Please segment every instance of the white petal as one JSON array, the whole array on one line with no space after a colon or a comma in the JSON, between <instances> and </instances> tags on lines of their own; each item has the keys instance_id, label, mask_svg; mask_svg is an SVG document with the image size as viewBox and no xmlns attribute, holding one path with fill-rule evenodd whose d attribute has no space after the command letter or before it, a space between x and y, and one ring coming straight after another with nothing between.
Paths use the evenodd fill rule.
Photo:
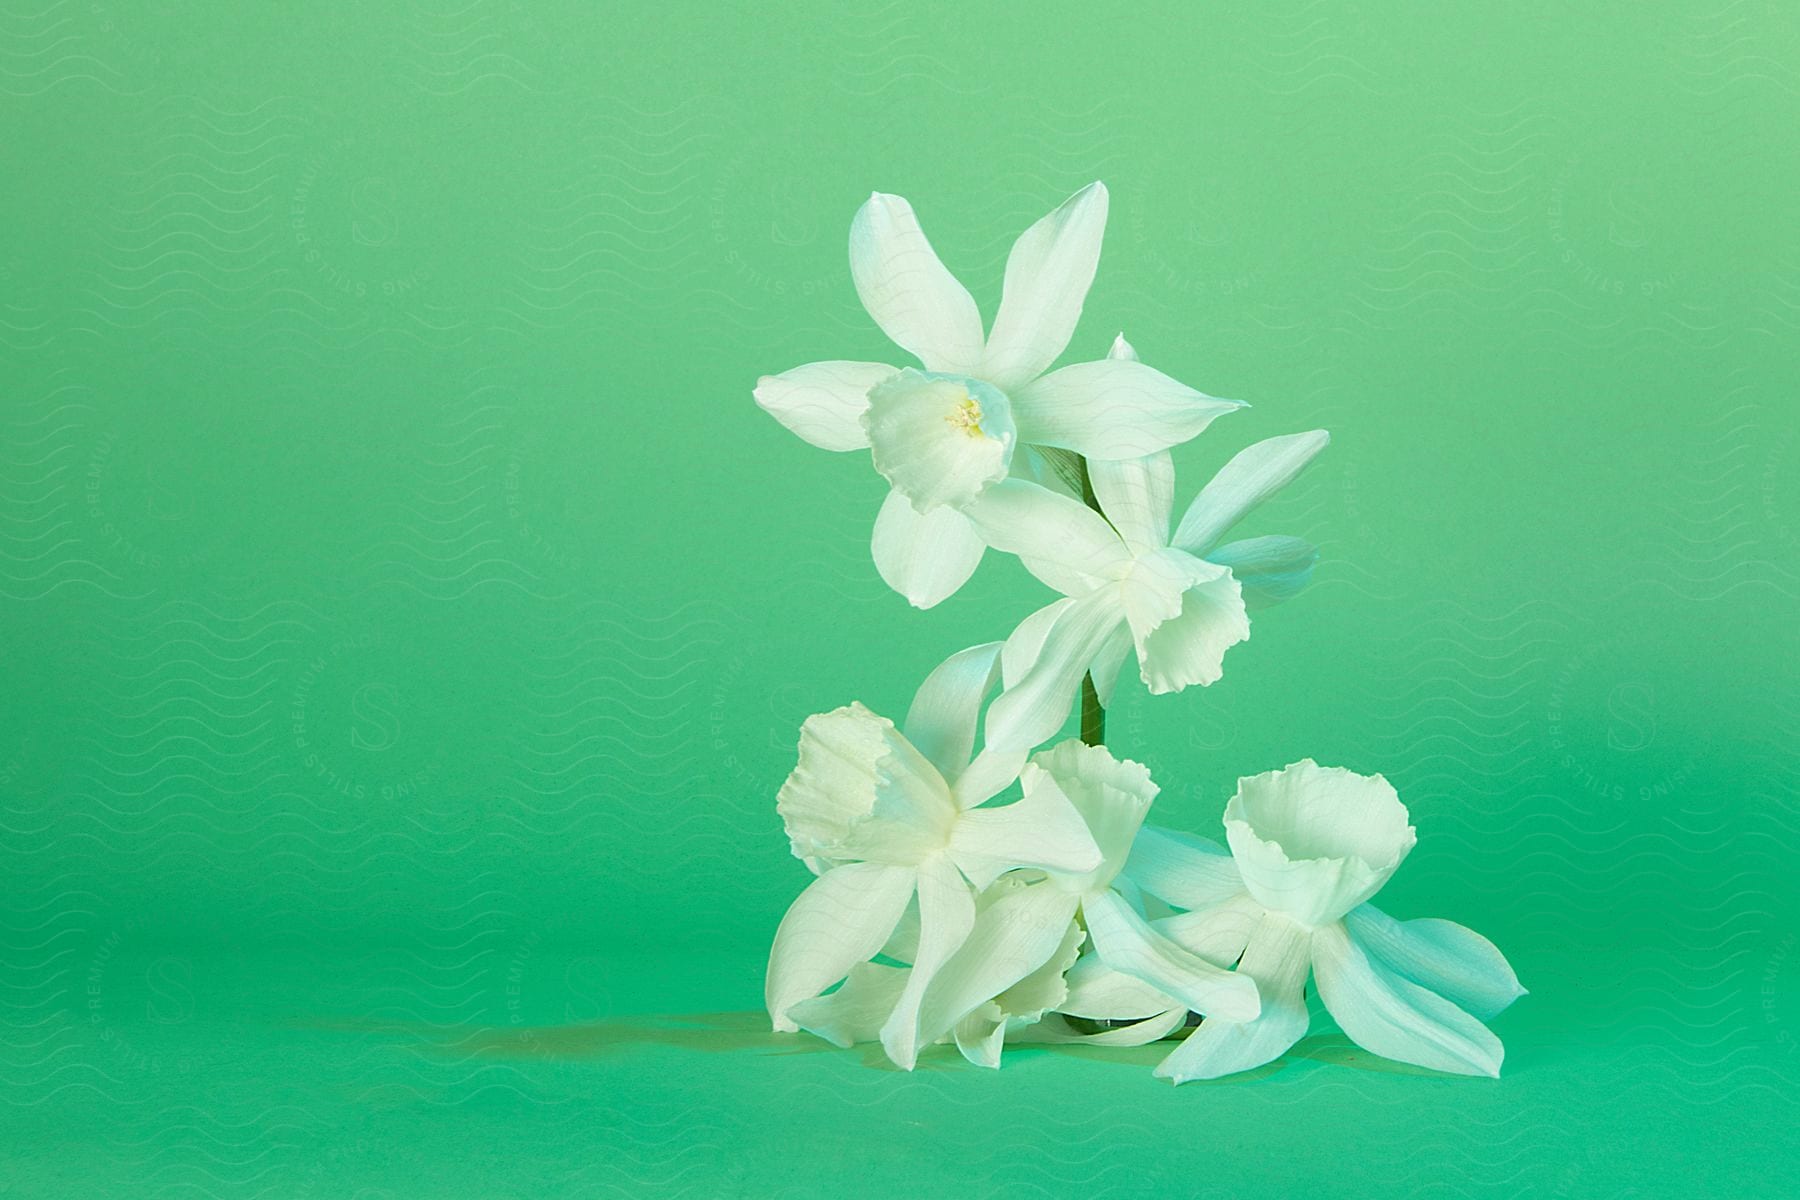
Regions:
<instances>
[{"instance_id":1,"label":"white petal","mask_svg":"<svg viewBox=\"0 0 1800 1200\"><path fill-rule=\"evenodd\" d=\"M813 998L879 951L899 922L914 889L914 873L907 869L868 863L855 863L833 868L814 880L789 908L775 935L765 985L765 1003L777 1031L792 1031L798 1027L788 1014L790 1007Z\"/></svg>"},{"instance_id":2,"label":"white petal","mask_svg":"<svg viewBox=\"0 0 1800 1200\"><path fill-rule=\"evenodd\" d=\"M919 1009L926 991L941 968L960 947L972 928L975 914L974 898L958 869L941 856L922 865L918 877L920 936L918 951L904 988L879 1037L891 1062L909 1071L915 1066L919 1039Z\"/></svg>"},{"instance_id":3,"label":"white petal","mask_svg":"<svg viewBox=\"0 0 1800 1200\"><path fill-rule=\"evenodd\" d=\"M1188 588L1227 574L1226 570L1177 550L1162 548L1135 556L1120 586L1121 607L1134 638L1140 645L1145 637L1164 621L1176 616L1181 612L1183 594Z\"/></svg>"},{"instance_id":4,"label":"white petal","mask_svg":"<svg viewBox=\"0 0 1800 1200\"><path fill-rule=\"evenodd\" d=\"M1374 963L1350 937L1340 921L1317 929L1313 941L1314 973L1320 997L1345 1034L1363 1048L1387 1058L1452 1073L1498 1077L1504 1054L1500 1041L1475 1018L1447 1000Z\"/></svg>"},{"instance_id":5,"label":"white petal","mask_svg":"<svg viewBox=\"0 0 1800 1200\"><path fill-rule=\"evenodd\" d=\"M1416 843L1416 833L1394 789L1381 775L1363 776L1341 768L1323 768L1308 758L1278 771L1241 779L1224 815L1227 839L1248 891L1266 907L1286 913L1306 925L1322 925L1337 920L1377 892Z\"/></svg>"},{"instance_id":6,"label":"white petal","mask_svg":"<svg viewBox=\"0 0 1800 1200\"><path fill-rule=\"evenodd\" d=\"M1042 772L1027 764L1022 777L1024 798L1006 805L971 809L960 814L950 834L948 854L978 888L985 888L1004 871L1025 867L1078 876L1097 869L1102 856L1080 814Z\"/></svg>"},{"instance_id":7,"label":"white petal","mask_svg":"<svg viewBox=\"0 0 1800 1200\"><path fill-rule=\"evenodd\" d=\"M1178 1005L1131 1024L1089 1033L1078 1032L1060 1013L1050 1013L1039 1023L1015 1034L1009 1040L1033 1043L1124 1047L1151 1044L1184 1025L1188 1011Z\"/></svg>"},{"instance_id":8,"label":"white petal","mask_svg":"<svg viewBox=\"0 0 1800 1200\"><path fill-rule=\"evenodd\" d=\"M1105 582L1101 578L1072 569L1059 563L1020 555L1019 561L1026 571L1047 587L1066 596L1082 595Z\"/></svg>"},{"instance_id":9,"label":"white petal","mask_svg":"<svg viewBox=\"0 0 1800 1200\"><path fill-rule=\"evenodd\" d=\"M1138 558L1122 588L1123 603L1137 649L1140 674L1152 694L1167 694L1194 685L1210 685L1222 676L1224 655L1232 646L1249 638L1250 629L1240 586L1227 570L1176 550L1164 550Z\"/></svg>"},{"instance_id":10,"label":"white petal","mask_svg":"<svg viewBox=\"0 0 1800 1200\"><path fill-rule=\"evenodd\" d=\"M1090 667L1089 673L1095 687L1097 698L1104 709L1112 706L1121 669L1127 658L1131 656L1133 641L1129 627L1122 622L1102 646Z\"/></svg>"},{"instance_id":11,"label":"white petal","mask_svg":"<svg viewBox=\"0 0 1800 1200\"><path fill-rule=\"evenodd\" d=\"M986 349L981 373L1005 390L1035 380L1063 352L1072 336L1097 267L1108 209L1108 193L1103 185L1095 181L1031 227L1015 243L1006 266L1002 299Z\"/></svg>"},{"instance_id":12,"label":"white petal","mask_svg":"<svg viewBox=\"0 0 1800 1200\"><path fill-rule=\"evenodd\" d=\"M959 809L973 809L998 795L1016 781L1028 757L1028 750L1002 751L985 747L956 779L952 787L952 795Z\"/></svg>"},{"instance_id":13,"label":"white petal","mask_svg":"<svg viewBox=\"0 0 1800 1200\"><path fill-rule=\"evenodd\" d=\"M980 900L969 935L954 955L942 966L926 993L919 1014L919 1041L926 1044L937 1040L982 1004L996 997L1042 967L1066 943L1076 910L1077 897L1044 884L1027 884L1014 878L999 880Z\"/></svg>"},{"instance_id":14,"label":"white petal","mask_svg":"<svg viewBox=\"0 0 1800 1200\"><path fill-rule=\"evenodd\" d=\"M978 727L980 706L999 681L999 658L1002 642L990 642L959 651L937 666L919 687L902 725L907 739L938 768L946 780L954 781L969 764Z\"/></svg>"},{"instance_id":15,"label":"white petal","mask_svg":"<svg viewBox=\"0 0 1800 1200\"><path fill-rule=\"evenodd\" d=\"M1439 919L1395 920L1366 903L1351 911L1344 920L1349 934L1366 953L1410 981L1441 996L1480 1019L1492 1018L1526 992L1502 953L1484 936L1457 923Z\"/></svg>"},{"instance_id":16,"label":"white petal","mask_svg":"<svg viewBox=\"0 0 1800 1200\"><path fill-rule=\"evenodd\" d=\"M956 592L976 570L986 545L966 516L946 507L921 515L904 495L892 490L884 502L875 522L871 547L875 564L883 580L918 609L929 609Z\"/></svg>"},{"instance_id":17,"label":"white petal","mask_svg":"<svg viewBox=\"0 0 1800 1200\"><path fill-rule=\"evenodd\" d=\"M1199 493L1180 523L1171 544L1195 554L1206 554L1249 510L1292 481L1329 442L1328 432L1319 430L1271 438L1254 444L1235 455Z\"/></svg>"},{"instance_id":18,"label":"white petal","mask_svg":"<svg viewBox=\"0 0 1800 1200\"><path fill-rule=\"evenodd\" d=\"M1068 992L1063 977L1075 961L1086 934L1070 921L1061 945L1044 964L1008 988L992 1001L979 1006L956 1025L955 1041L966 1059L976 1065L997 1069L1003 1043L1014 1030L1024 1032L1041 1022L1049 1010L1060 1004Z\"/></svg>"},{"instance_id":19,"label":"white petal","mask_svg":"<svg viewBox=\"0 0 1800 1200\"><path fill-rule=\"evenodd\" d=\"M869 443L860 418L868 406L868 391L894 374L897 368L881 364L849 361L827 361L807 364L776 375L761 377L753 393L757 404L806 442L827 450L844 451L866 448Z\"/></svg>"},{"instance_id":20,"label":"white petal","mask_svg":"<svg viewBox=\"0 0 1800 1200\"><path fill-rule=\"evenodd\" d=\"M1084 1044L1117 1047L1147 1045L1162 1039L1183 1026L1189 1011L1179 1005L1165 1012L1126 1026L1121 1026L1087 1035L1080 1039Z\"/></svg>"},{"instance_id":21,"label":"white petal","mask_svg":"<svg viewBox=\"0 0 1800 1200\"><path fill-rule=\"evenodd\" d=\"M830 712L809 717L802 725L797 765L777 794L777 807L795 855L803 859L861 859L903 863L912 862L942 843L956 812L949 788L936 768L907 741L889 720L855 703Z\"/></svg>"},{"instance_id":22,"label":"white petal","mask_svg":"<svg viewBox=\"0 0 1800 1200\"><path fill-rule=\"evenodd\" d=\"M1106 890L1124 866L1142 822L1159 790L1142 763L1117 759L1103 746L1090 746L1072 738L1034 756L1021 775L1026 789L1054 790L1066 798L1085 823L1103 859L1091 873L1065 880L1063 885L1084 893Z\"/></svg>"},{"instance_id":23,"label":"white petal","mask_svg":"<svg viewBox=\"0 0 1800 1200\"><path fill-rule=\"evenodd\" d=\"M1142 457L1171 447L1198 435L1217 417L1245 406L1241 402L1211 398L1141 363L1125 359L1107 359L1067 366L1041 377L1011 395L1014 421L1021 441L1075 450L1092 460Z\"/></svg>"},{"instance_id":24,"label":"white petal","mask_svg":"<svg viewBox=\"0 0 1800 1200\"><path fill-rule=\"evenodd\" d=\"M1065 598L1038 610L1025 619L1008 639L1002 652L1002 675L1006 687L1015 686L1035 664L1057 619L1076 602ZM1103 706L1110 705L1120 666L1132 647L1129 630L1121 623L1115 632L1106 639L1088 668Z\"/></svg>"},{"instance_id":25,"label":"white petal","mask_svg":"<svg viewBox=\"0 0 1800 1200\"><path fill-rule=\"evenodd\" d=\"M1105 518L1078 501L1022 480L1010 479L990 486L967 511L988 545L1000 550L1063 567L1084 579L1097 580L1119 574L1130 560L1127 548Z\"/></svg>"},{"instance_id":26,"label":"white petal","mask_svg":"<svg viewBox=\"0 0 1800 1200\"><path fill-rule=\"evenodd\" d=\"M1077 600L1059 613L1031 667L990 705L986 720L987 745L996 749L1030 749L1050 739L1066 721L1084 673L1122 620L1110 587Z\"/></svg>"},{"instance_id":27,"label":"white petal","mask_svg":"<svg viewBox=\"0 0 1800 1200\"><path fill-rule=\"evenodd\" d=\"M1068 995L1057 1008L1065 1013L1097 1020L1124 1020L1143 1019L1174 1009L1186 1014L1186 1007L1152 984L1111 967L1096 954L1088 954L1078 960L1067 976Z\"/></svg>"},{"instance_id":28,"label":"white petal","mask_svg":"<svg viewBox=\"0 0 1800 1200\"><path fill-rule=\"evenodd\" d=\"M1083 913L1097 956L1115 969L1146 981L1194 1011L1235 1020L1250 1020L1260 1011L1255 985L1251 980L1215 966L1156 932L1113 891L1083 898Z\"/></svg>"},{"instance_id":29,"label":"white petal","mask_svg":"<svg viewBox=\"0 0 1800 1200\"><path fill-rule=\"evenodd\" d=\"M1232 1022L1211 1016L1156 1068L1155 1074L1178 1083L1193 1079L1213 1078L1262 1066L1283 1054L1305 1034L1310 1020L1303 990L1310 966L1310 933L1280 914L1268 913L1250 938L1237 972L1255 979L1262 1002L1260 1015L1248 1022Z\"/></svg>"},{"instance_id":30,"label":"white petal","mask_svg":"<svg viewBox=\"0 0 1800 1200\"><path fill-rule=\"evenodd\" d=\"M789 1017L798 1027L844 1048L877 1040L881 1028L890 1015L904 988L907 975L906 969L864 961L852 968L843 986L829 994L800 1002L789 1009Z\"/></svg>"},{"instance_id":31,"label":"white petal","mask_svg":"<svg viewBox=\"0 0 1800 1200\"><path fill-rule=\"evenodd\" d=\"M1063 940L1052 956L1036 969L1008 987L996 997L996 1003L1011 1025L1021 1026L1041 1018L1044 1013L1059 1006L1067 996L1066 975L1077 960L1086 938L1086 932L1071 919L1066 926Z\"/></svg>"},{"instance_id":32,"label":"white petal","mask_svg":"<svg viewBox=\"0 0 1800 1200\"><path fill-rule=\"evenodd\" d=\"M1007 398L980 380L931 374L908 368L894 374L870 390L868 407L862 418L876 469L924 513L943 505L961 508L972 502L986 487L1006 477L1016 440Z\"/></svg>"},{"instance_id":33,"label":"white petal","mask_svg":"<svg viewBox=\"0 0 1800 1200\"><path fill-rule=\"evenodd\" d=\"M1229 568L1240 583L1248 607L1264 607L1281 602L1298 593L1309 582L1319 555L1318 548L1301 539L1282 536L1266 536L1235 541L1210 551L1206 556L1208 561Z\"/></svg>"},{"instance_id":34,"label":"white petal","mask_svg":"<svg viewBox=\"0 0 1800 1200\"><path fill-rule=\"evenodd\" d=\"M1011 469L1014 477L1025 479L1078 500L1082 498L1080 475L1081 457L1073 452L1059 448L1038 446L1022 443L1015 455Z\"/></svg>"},{"instance_id":35,"label":"white petal","mask_svg":"<svg viewBox=\"0 0 1800 1200\"><path fill-rule=\"evenodd\" d=\"M1244 886L1235 864L1226 849L1204 839L1152 825L1144 825L1135 836L1125 870L1142 889L1176 907L1192 910L1209 908L1243 892Z\"/></svg>"},{"instance_id":36,"label":"white petal","mask_svg":"<svg viewBox=\"0 0 1800 1200\"><path fill-rule=\"evenodd\" d=\"M874 193L857 212L851 227L849 248L852 277L866 311L895 343L918 357L928 369L965 374L975 371L984 349L980 316L971 296L943 265L920 228L909 202L898 196Z\"/></svg>"},{"instance_id":37,"label":"white petal","mask_svg":"<svg viewBox=\"0 0 1800 1200\"><path fill-rule=\"evenodd\" d=\"M1228 968L1236 964L1245 952L1250 938L1268 911L1246 893L1240 893L1230 899L1207 908L1174 914L1151 923L1152 928L1177 944L1215 965Z\"/></svg>"},{"instance_id":38,"label":"white petal","mask_svg":"<svg viewBox=\"0 0 1800 1200\"><path fill-rule=\"evenodd\" d=\"M1170 513L1173 501L1174 468L1171 455L1164 451L1140 458L1115 460L1095 459L1088 462L1090 483L1104 513L1136 555L1168 545Z\"/></svg>"},{"instance_id":39,"label":"white petal","mask_svg":"<svg viewBox=\"0 0 1800 1200\"><path fill-rule=\"evenodd\" d=\"M1137 361L1141 358L1135 348L1127 341L1121 331L1116 337L1109 350L1107 357L1111 359L1120 359L1132 361Z\"/></svg>"},{"instance_id":40,"label":"white petal","mask_svg":"<svg viewBox=\"0 0 1800 1200\"><path fill-rule=\"evenodd\" d=\"M1044 644L1056 622L1075 602L1072 598L1063 598L1041 608L1023 619L1004 643L1001 657L1003 686L1013 687L1026 674L1041 655Z\"/></svg>"},{"instance_id":41,"label":"white petal","mask_svg":"<svg viewBox=\"0 0 1800 1200\"><path fill-rule=\"evenodd\" d=\"M897 925L880 951L882 955L901 963L911 963L916 956L919 936L919 916L916 894L910 900Z\"/></svg>"},{"instance_id":42,"label":"white petal","mask_svg":"<svg viewBox=\"0 0 1800 1200\"><path fill-rule=\"evenodd\" d=\"M1005 1016L997 1004L990 1002L978 1007L955 1025L954 1040L962 1056L973 1065L993 1069L999 1068L1007 1026Z\"/></svg>"},{"instance_id":43,"label":"white petal","mask_svg":"<svg viewBox=\"0 0 1800 1200\"><path fill-rule=\"evenodd\" d=\"M1090 591L1106 582L1102 578L1080 572L1058 563L1019 555L1019 561L1026 571L1047 587L1066 596L1077 596Z\"/></svg>"}]
</instances>

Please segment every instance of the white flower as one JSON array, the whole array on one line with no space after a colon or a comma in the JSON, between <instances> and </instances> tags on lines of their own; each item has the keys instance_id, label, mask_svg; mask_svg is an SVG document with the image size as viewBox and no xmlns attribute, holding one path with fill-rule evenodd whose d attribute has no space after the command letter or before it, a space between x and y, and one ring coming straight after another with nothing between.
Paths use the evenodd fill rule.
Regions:
<instances>
[{"instance_id":1,"label":"white flower","mask_svg":"<svg viewBox=\"0 0 1800 1200\"><path fill-rule=\"evenodd\" d=\"M956 591L976 569L984 544L959 510L1007 475L1022 444L1062 448L1101 460L1142 456L1184 441L1239 404L1206 396L1134 360L1114 358L1047 370L1068 345L1097 266L1108 206L1107 190L1096 181L1024 232L1008 258L1000 308L986 336L973 298L940 262L904 198L875 192L855 215L850 234L850 263L855 286L868 313L897 346L917 357L923 369L865 362L833 361L808 364L758 381L756 402L807 442L836 452L870 447L875 467L892 485L875 525L871 550L882 578L919 608L931 607Z\"/></svg>"},{"instance_id":2,"label":"white flower","mask_svg":"<svg viewBox=\"0 0 1800 1200\"><path fill-rule=\"evenodd\" d=\"M1028 789L1023 799L1001 807L980 807L1018 776L1023 754L971 754L981 704L998 678L998 642L953 654L922 684L901 730L858 703L810 718L803 724L798 764L779 792L778 803L794 853L820 875L791 906L774 937L765 989L766 1004L776 1030L797 1029L791 1010L838 981L884 949L916 896L920 929L912 972L881 1028L881 1039L892 1060L910 1068L916 1053L919 1003L935 974L966 940L975 921L974 893L1011 868L1026 866L1047 870L1086 871L1099 864L1100 855L1079 814L1055 788Z\"/></svg>"},{"instance_id":3,"label":"white flower","mask_svg":"<svg viewBox=\"0 0 1800 1200\"><path fill-rule=\"evenodd\" d=\"M1307 1032L1309 1018L1304 989L1310 974L1323 1003L1347 1036L1374 1054L1448 1072L1497 1076L1503 1059L1502 1044L1482 1023L1525 992L1493 943L1465 927L1443 920L1394 921L1368 903L1416 842L1407 812L1387 780L1305 761L1242 781L1224 815L1230 859L1211 844L1147 828L1134 848L1127 870L1144 889L1190 911L1155 923L1162 933L1195 953L1256 979L1264 1003L1256 1019L1241 1023L1210 1016L1156 1070L1176 1083L1252 1069L1280 1056ZM1159 1009L1159 998L1098 968L1078 967L1070 975L1072 1010L1117 1018L1142 1018Z\"/></svg>"},{"instance_id":4,"label":"white flower","mask_svg":"<svg viewBox=\"0 0 1800 1200\"><path fill-rule=\"evenodd\" d=\"M1080 946L1083 927L1098 960L1195 1010L1249 1020L1258 1012L1255 984L1193 954L1149 928L1137 908L1114 887L1157 789L1143 765L1116 760L1105 750L1071 740L1037 755L1024 766L1019 778L1029 801L1054 796L1079 812L1102 856L1086 869L1011 873L992 882L983 894L965 939L925 985L916 1025L919 1045L953 1036L966 1058L979 1065L996 1066L1006 1032L1024 1029L1065 999L1062 976ZM909 971L874 964L853 973L843 989L789 1010L796 1023L845 1046L885 1031L889 1011L905 993Z\"/></svg>"},{"instance_id":5,"label":"white flower","mask_svg":"<svg viewBox=\"0 0 1800 1200\"><path fill-rule=\"evenodd\" d=\"M1108 705L1121 663L1135 646L1141 677L1154 694L1217 681L1227 649L1250 636L1246 593L1270 602L1291 594L1306 580L1317 551L1293 538L1256 538L1219 547L1218 542L1249 510L1289 482L1330 442L1323 430L1267 439L1242 450L1205 486L1170 535L1174 467L1167 452L1121 461L1089 461L1090 479L1104 516L1075 499L1022 479L995 483L968 512L989 545L1018 554L1034 575L1066 596L1026 618L1008 640L1003 657L1005 692L992 704L987 727L988 746L1003 749L1029 747L1050 738L1063 723L1083 675L1091 671L1102 703Z\"/></svg>"}]
</instances>

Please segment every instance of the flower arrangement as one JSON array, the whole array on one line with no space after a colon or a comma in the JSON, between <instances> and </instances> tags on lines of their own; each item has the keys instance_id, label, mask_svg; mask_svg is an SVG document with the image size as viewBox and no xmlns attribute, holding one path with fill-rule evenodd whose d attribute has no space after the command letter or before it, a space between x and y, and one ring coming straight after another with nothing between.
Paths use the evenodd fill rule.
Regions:
<instances>
[{"instance_id":1,"label":"flower arrangement","mask_svg":"<svg viewBox=\"0 0 1800 1200\"><path fill-rule=\"evenodd\" d=\"M1144 364L1121 335L1105 358L1051 369L1071 340L1099 259L1109 194L1094 182L1023 233L1008 256L999 311L986 335L974 300L941 263L904 198L874 193L850 228L851 277L868 315L917 365L825 360L760 379L756 402L804 441L832 451L866 450L891 489L875 520L871 550L881 578L920 609L940 603L970 578L988 548L1011 554L1060 597L1023 619L1007 638L954 652L925 678L900 724L855 703L805 720L796 765L776 798L792 851L816 876L783 917L771 951L764 998L776 1031L807 1031L842 1046L878 1041L893 1064L912 1070L923 1047L951 1041L970 1062L996 1068L1009 1041L1134 1045L1184 1035L1155 1072L1178 1083L1248 1070L1276 1060L1308 1031L1307 982L1346 1035L1372 1053L1446 1072L1498 1076L1503 1047L1483 1023L1524 993L1503 955L1480 934L1445 920L1396 921L1369 903L1416 843L1407 810L1386 779L1305 761L1242 780L1223 811L1225 845L1145 822L1159 789L1143 765L1115 757L1105 745L1105 712L1128 657L1153 695L1216 682L1229 649L1250 636L1250 610L1294 596L1309 580L1318 550L1294 536L1225 540L1248 511L1293 480L1329 443L1324 430L1265 439L1235 455L1174 522L1172 450L1241 405L1205 395ZM1081 735L1043 749L1080 706Z\"/></svg>"}]
</instances>

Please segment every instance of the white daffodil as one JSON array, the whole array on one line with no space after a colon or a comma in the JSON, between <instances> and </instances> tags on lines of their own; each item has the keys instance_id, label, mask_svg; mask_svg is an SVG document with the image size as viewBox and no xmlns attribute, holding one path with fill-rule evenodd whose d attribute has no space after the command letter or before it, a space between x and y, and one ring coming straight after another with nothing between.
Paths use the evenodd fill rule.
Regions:
<instances>
[{"instance_id":1,"label":"white daffodil","mask_svg":"<svg viewBox=\"0 0 1800 1200\"><path fill-rule=\"evenodd\" d=\"M1256 505L1292 480L1330 441L1323 430L1266 439L1239 452L1200 492L1170 535L1174 467L1167 453L1120 461L1089 461L1090 482L1105 516L1071 497L1019 478L992 485L969 513L990 546L1017 554L1032 573L1065 596L1026 618L1008 640L1003 656L1005 691L990 708L986 744L1001 749L1028 747L1049 739L1064 722L1083 675L1091 672L1103 704L1109 704L1120 666L1135 646L1141 677L1154 694L1217 681L1227 649L1250 636L1246 595L1276 601L1304 584L1317 551L1293 538L1259 538L1218 546L1225 533Z\"/></svg>"},{"instance_id":2,"label":"white daffodil","mask_svg":"<svg viewBox=\"0 0 1800 1200\"><path fill-rule=\"evenodd\" d=\"M1101 855L1080 816L1057 788L1031 788L1017 803L979 808L1011 783L1020 771L1023 754L971 754L981 705L998 679L998 642L953 654L920 686L902 731L858 703L810 718L803 724L797 767L780 790L777 803L794 853L820 875L790 907L775 936L764 995L775 1030L797 1029L791 1010L837 982L884 949L916 896L920 931L910 974L880 1032L884 1047L895 1062L910 1067L916 1055L919 1003L936 973L966 940L975 921L975 893L1014 867L1080 872L1095 868Z\"/></svg>"},{"instance_id":3,"label":"white daffodil","mask_svg":"<svg viewBox=\"0 0 1800 1200\"><path fill-rule=\"evenodd\" d=\"M1322 1001L1348 1038L1377 1055L1452 1073L1498 1076L1504 1052L1500 1042L1482 1023L1525 993L1506 959L1488 940L1461 925L1437 919L1395 921L1368 903L1416 843L1408 812L1386 780L1304 760L1279 771L1243 779L1224 813L1230 857L1213 844L1146 828L1126 869L1145 890L1190 911L1155 923L1162 933L1198 955L1256 979L1263 1001L1259 1017L1245 1023L1210 1016L1157 1068L1157 1074L1180 1082L1248 1070L1276 1059L1304 1035L1310 1022L1304 989L1310 975ZM1170 1006L1128 978L1079 965L1070 975L1071 1006L1094 1015L1139 1020Z\"/></svg>"},{"instance_id":4,"label":"white daffodil","mask_svg":"<svg viewBox=\"0 0 1800 1200\"><path fill-rule=\"evenodd\" d=\"M918 607L929 608L955 592L978 566L985 545L960 510L1007 475L1022 445L1060 448L1100 460L1139 457L1187 440L1239 403L1208 397L1132 359L1107 359L1048 370L1068 345L1097 267L1109 197L1096 181L1023 233L1008 256L999 311L986 336L975 302L938 259L905 199L876 192L857 212L850 232L850 264L855 287L868 314L899 347L917 358L920 368L854 361L815 362L760 380L754 393L758 404L810 444L838 452L866 448L892 489L876 520L871 549L881 577Z\"/></svg>"},{"instance_id":5,"label":"white daffodil","mask_svg":"<svg viewBox=\"0 0 1800 1200\"><path fill-rule=\"evenodd\" d=\"M1116 760L1104 749L1071 740L1033 757L1019 775L1028 800L1054 796L1079 813L1102 857L1089 869L1013 872L992 882L984 891L962 944L933 971L916 1014L917 1045L952 1036L971 1063L996 1067L1006 1032L1030 1025L1065 999L1061 978L1081 944L1083 928L1098 960L1195 1010L1249 1020L1259 1009L1253 981L1229 972L1155 933L1114 885L1157 789L1142 765ZM886 1034L891 1015L926 956L921 949L911 972L878 964L854 971L842 989L789 1010L794 1022L843 1046Z\"/></svg>"}]
</instances>

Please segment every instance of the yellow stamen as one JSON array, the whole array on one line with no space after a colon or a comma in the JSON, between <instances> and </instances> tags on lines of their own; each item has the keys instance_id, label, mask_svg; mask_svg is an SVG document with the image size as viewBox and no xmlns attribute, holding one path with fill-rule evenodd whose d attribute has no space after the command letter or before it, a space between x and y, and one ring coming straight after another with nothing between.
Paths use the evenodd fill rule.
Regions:
<instances>
[{"instance_id":1,"label":"yellow stamen","mask_svg":"<svg viewBox=\"0 0 1800 1200\"><path fill-rule=\"evenodd\" d=\"M970 437L980 437L985 436L980 424L983 412L978 402L972 397L968 397L959 403L945 419L952 427L960 430Z\"/></svg>"}]
</instances>

